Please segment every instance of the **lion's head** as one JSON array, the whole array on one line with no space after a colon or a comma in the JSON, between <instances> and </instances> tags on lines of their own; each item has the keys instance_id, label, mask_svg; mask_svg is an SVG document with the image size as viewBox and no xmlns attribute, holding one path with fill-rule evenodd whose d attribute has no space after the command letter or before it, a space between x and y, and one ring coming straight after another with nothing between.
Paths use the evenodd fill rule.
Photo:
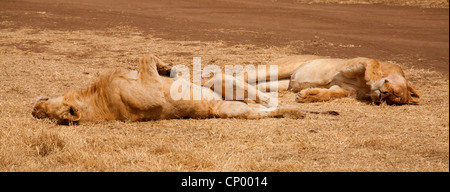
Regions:
<instances>
[{"instance_id":1,"label":"lion's head","mask_svg":"<svg viewBox=\"0 0 450 192\"><path fill-rule=\"evenodd\" d=\"M399 75L390 75L390 76L383 78L377 82L373 83L371 87L372 93L371 97L373 102L379 104L385 102L389 105L417 104L421 99L421 94L409 85L404 77Z\"/></svg>"},{"instance_id":2,"label":"lion's head","mask_svg":"<svg viewBox=\"0 0 450 192\"><path fill-rule=\"evenodd\" d=\"M75 107L65 102L64 101L64 97L59 97L50 99L48 98L44 98L40 97L36 103L32 112L33 117L40 119L45 119L47 118L53 121L56 121L57 124L64 125L77 124L81 117L81 112Z\"/></svg>"}]
</instances>

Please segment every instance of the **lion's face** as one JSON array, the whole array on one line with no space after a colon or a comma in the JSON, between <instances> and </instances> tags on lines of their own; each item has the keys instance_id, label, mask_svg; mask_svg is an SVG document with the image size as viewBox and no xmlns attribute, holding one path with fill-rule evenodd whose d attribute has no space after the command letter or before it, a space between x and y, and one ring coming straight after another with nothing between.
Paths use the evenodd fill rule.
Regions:
<instances>
[{"instance_id":1,"label":"lion's face","mask_svg":"<svg viewBox=\"0 0 450 192\"><path fill-rule=\"evenodd\" d=\"M81 114L75 107L63 102L63 97L58 97L50 99L46 98L39 98L32 112L33 117L40 119L45 119L47 118L53 121L56 121L57 124L64 125L77 124L81 118Z\"/></svg>"},{"instance_id":2,"label":"lion's face","mask_svg":"<svg viewBox=\"0 0 450 192\"><path fill-rule=\"evenodd\" d=\"M397 75L392 75L378 81L373 84L371 88L372 92L371 97L373 102L379 104L385 101L387 105L392 105L415 104L419 102L421 98L420 93L419 93L411 87L408 84L405 78L401 76Z\"/></svg>"}]
</instances>

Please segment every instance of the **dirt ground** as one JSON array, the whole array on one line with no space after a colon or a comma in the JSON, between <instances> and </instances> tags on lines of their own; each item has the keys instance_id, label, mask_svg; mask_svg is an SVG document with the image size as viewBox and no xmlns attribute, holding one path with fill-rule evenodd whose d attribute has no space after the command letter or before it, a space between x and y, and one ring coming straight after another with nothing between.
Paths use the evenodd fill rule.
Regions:
<instances>
[{"instance_id":1,"label":"dirt ground","mask_svg":"<svg viewBox=\"0 0 450 192\"><path fill-rule=\"evenodd\" d=\"M429 4L424 0L416 7L357 4L307 4L284 0L247 0L243 1L231 0L212 1L208 0L131 0L104 0L72 2L68 0L25 1L1 0L0 8L0 171L449 171L449 15L448 2ZM302 120L282 119L245 120L233 119L217 119L199 120L187 119L132 123L126 122L92 122L74 126L60 126L31 118L31 108L39 95L57 96L74 89L84 89L100 75L111 69L136 69L139 58L149 52L159 56L166 62L191 66L193 57L202 57L202 64L228 65L233 64L267 64L279 58L297 54L313 54L344 58L363 56L397 63L402 66L413 86L423 94L423 101L418 105L392 106L367 104L351 99L341 99L326 103L298 104L294 102L295 94L286 92L280 94L281 105L295 105L306 110L334 110L340 112L341 116L311 115Z\"/></svg>"}]
</instances>

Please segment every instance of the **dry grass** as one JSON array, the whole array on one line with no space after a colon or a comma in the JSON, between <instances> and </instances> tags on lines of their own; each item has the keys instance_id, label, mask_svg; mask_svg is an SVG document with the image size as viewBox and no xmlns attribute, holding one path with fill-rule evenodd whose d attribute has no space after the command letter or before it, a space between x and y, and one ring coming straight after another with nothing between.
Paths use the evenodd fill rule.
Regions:
<instances>
[{"instance_id":1,"label":"dry grass","mask_svg":"<svg viewBox=\"0 0 450 192\"><path fill-rule=\"evenodd\" d=\"M192 56L202 56L203 65L212 64L220 65L231 64L265 64L276 59L294 53L290 47L259 48L247 45L229 46L221 42L210 43L168 41L147 36L130 27L120 27L105 31L62 31L21 28L10 22L1 22L7 28L0 31L0 171L449 171L449 78L430 71L407 69L408 77L417 89L423 92L423 102L416 106L376 106L349 99L343 99L325 103L305 104L295 104L293 93L282 93L281 105L296 105L304 109L315 110L335 110L340 112L341 116L308 115L304 120L280 119L246 120L228 119L188 120L171 120L135 123L127 123L114 121L82 124L78 126L57 126L47 121L35 120L30 113L36 97L40 95L56 96L73 89L83 88L93 82L98 75L115 68L136 69L138 60L143 54L150 52L160 56L163 60L177 64L192 65Z\"/></svg>"},{"instance_id":2,"label":"dry grass","mask_svg":"<svg viewBox=\"0 0 450 192\"><path fill-rule=\"evenodd\" d=\"M449 6L449 1L447 0L295 0L296 2L303 3L327 3L348 4L381 4L397 6L414 6L426 8L448 8Z\"/></svg>"}]
</instances>

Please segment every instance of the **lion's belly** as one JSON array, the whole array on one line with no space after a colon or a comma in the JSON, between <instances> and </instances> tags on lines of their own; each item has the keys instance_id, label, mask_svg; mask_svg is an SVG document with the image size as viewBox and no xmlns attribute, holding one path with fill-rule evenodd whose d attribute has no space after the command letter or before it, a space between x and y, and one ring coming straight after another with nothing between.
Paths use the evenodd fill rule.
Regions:
<instances>
[{"instance_id":1,"label":"lion's belly","mask_svg":"<svg viewBox=\"0 0 450 192\"><path fill-rule=\"evenodd\" d=\"M163 109L161 119L186 118L206 118L211 117L211 110L210 106L217 100L222 100L222 97L217 94L210 89L193 84L184 80L180 81L178 85L182 86L189 91L181 91L176 87L172 87L174 82L173 80L165 84L165 92L166 104Z\"/></svg>"}]
</instances>

